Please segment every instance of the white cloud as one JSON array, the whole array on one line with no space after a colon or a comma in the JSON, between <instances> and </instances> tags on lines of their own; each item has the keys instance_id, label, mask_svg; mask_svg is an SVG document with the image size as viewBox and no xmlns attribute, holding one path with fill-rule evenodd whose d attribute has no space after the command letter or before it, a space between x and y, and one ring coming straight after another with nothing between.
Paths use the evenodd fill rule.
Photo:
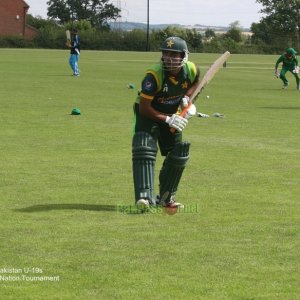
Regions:
<instances>
[{"instance_id":1,"label":"white cloud","mask_svg":"<svg viewBox=\"0 0 300 300\"><path fill-rule=\"evenodd\" d=\"M262 16L259 12L261 5L254 0L179 0L149 0L150 14L150 24L165 24L176 23L184 25L192 25L196 24L211 25L219 25L226 26L235 21L239 21L243 27L249 27L254 22L259 22ZM116 6L122 8L122 21L147 22L147 0L113 0L112 3ZM25 0L30 6L29 13L47 18L47 0Z\"/></svg>"}]
</instances>

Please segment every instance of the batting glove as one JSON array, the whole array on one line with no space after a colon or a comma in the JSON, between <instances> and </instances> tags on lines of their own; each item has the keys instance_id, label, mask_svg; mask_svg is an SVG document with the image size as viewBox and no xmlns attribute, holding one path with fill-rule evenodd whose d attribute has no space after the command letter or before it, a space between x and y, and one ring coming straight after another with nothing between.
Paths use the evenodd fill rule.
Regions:
<instances>
[{"instance_id":1,"label":"batting glove","mask_svg":"<svg viewBox=\"0 0 300 300\"><path fill-rule=\"evenodd\" d=\"M174 114L171 117L167 116L165 121L169 126L170 127L175 129L181 132L186 126L188 124L188 120L178 115Z\"/></svg>"},{"instance_id":2,"label":"batting glove","mask_svg":"<svg viewBox=\"0 0 300 300\"><path fill-rule=\"evenodd\" d=\"M276 69L274 74L276 78L279 78L280 74Z\"/></svg>"},{"instance_id":3,"label":"batting glove","mask_svg":"<svg viewBox=\"0 0 300 300\"><path fill-rule=\"evenodd\" d=\"M182 108L184 108L188 106L190 98L186 95L182 98L181 103Z\"/></svg>"},{"instance_id":4,"label":"batting glove","mask_svg":"<svg viewBox=\"0 0 300 300\"><path fill-rule=\"evenodd\" d=\"M294 70L293 71L294 74L299 74L299 66L296 66Z\"/></svg>"}]
</instances>

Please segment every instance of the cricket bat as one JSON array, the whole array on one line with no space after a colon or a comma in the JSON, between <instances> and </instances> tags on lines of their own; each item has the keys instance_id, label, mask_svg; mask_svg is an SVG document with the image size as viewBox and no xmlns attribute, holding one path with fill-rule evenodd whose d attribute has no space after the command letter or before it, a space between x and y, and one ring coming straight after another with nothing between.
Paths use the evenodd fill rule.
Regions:
<instances>
[{"instance_id":1,"label":"cricket bat","mask_svg":"<svg viewBox=\"0 0 300 300\"><path fill-rule=\"evenodd\" d=\"M71 47L71 35L70 30L66 30L66 39L67 39L66 43L67 47Z\"/></svg>"},{"instance_id":2,"label":"cricket bat","mask_svg":"<svg viewBox=\"0 0 300 300\"><path fill-rule=\"evenodd\" d=\"M180 116L185 117L186 117L187 112L191 106L197 99L197 97L209 83L213 78L218 71L223 67L223 65L229 57L231 52L227 51L221 55L209 68L201 80L198 82L196 87L194 91L190 97L189 105L180 113ZM173 128L170 129L173 134L176 130Z\"/></svg>"},{"instance_id":3,"label":"cricket bat","mask_svg":"<svg viewBox=\"0 0 300 300\"><path fill-rule=\"evenodd\" d=\"M192 104L197 100L197 97L210 82L218 71L223 67L223 65L229 57L231 52L227 51L221 55L209 68L203 77L198 83L196 88L190 97L190 104L182 111L181 116L185 116L187 111Z\"/></svg>"}]
</instances>

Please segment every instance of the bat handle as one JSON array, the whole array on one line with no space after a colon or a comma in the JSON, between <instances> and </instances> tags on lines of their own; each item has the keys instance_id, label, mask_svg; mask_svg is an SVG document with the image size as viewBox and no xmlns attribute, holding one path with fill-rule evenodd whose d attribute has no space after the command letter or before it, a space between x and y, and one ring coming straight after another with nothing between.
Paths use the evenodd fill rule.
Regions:
<instances>
[{"instance_id":1,"label":"bat handle","mask_svg":"<svg viewBox=\"0 0 300 300\"><path fill-rule=\"evenodd\" d=\"M189 103L179 115L184 118L185 118L186 115L189 109L193 103L192 102L191 100ZM172 127L171 129L170 127L170 132L174 134L176 131L176 129Z\"/></svg>"}]
</instances>

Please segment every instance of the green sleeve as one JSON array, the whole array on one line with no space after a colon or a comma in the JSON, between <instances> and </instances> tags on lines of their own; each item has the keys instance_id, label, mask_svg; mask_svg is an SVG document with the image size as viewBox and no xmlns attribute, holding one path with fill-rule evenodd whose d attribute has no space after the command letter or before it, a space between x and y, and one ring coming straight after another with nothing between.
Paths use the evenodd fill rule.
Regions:
<instances>
[{"instance_id":1,"label":"green sleeve","mask_svg":"<svg viewBox=\"0 0 300 300\"><path fill-rule=\"evenodd\" d=\"M295 66L298 66L298 60L296 56L294 60L295 62Z\"/></svg>"},{"instance_id":2,"label":"green sleeve","mask_svg":"<svg viewBox=\"0 0 300 300\"><path fill-rule=\"evenodd\" d=\"M281 63L283 60L283 56L281 55L276 62L275 67L275 69L277 69L280 62Z\"/></svg>"}]
</instances>

